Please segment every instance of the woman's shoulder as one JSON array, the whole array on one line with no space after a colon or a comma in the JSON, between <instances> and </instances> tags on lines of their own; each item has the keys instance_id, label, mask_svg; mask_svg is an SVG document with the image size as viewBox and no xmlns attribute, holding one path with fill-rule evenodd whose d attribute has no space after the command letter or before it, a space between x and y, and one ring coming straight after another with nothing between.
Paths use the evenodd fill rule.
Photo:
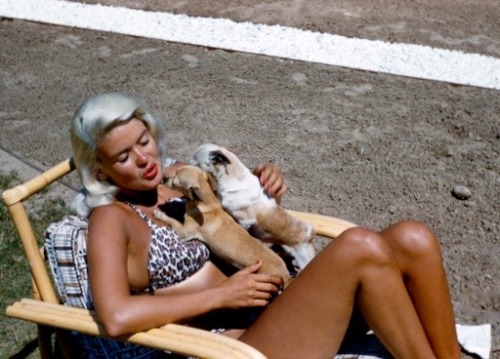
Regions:
<instances>
[{"instance_id":1,"label":"woman's shoulder","mask_svg":"<svg viewBox=\"0 0 500 359\"><path fill-rule=\"evenodd\" d=\"M89 224L94 226L103 224L108 226L113 225L126 224L129 220L134 214L134 213L130 207L124 203L120 202L114 202L109 204L104 205L94 208L90 215L89 220Z\"/></svg>"},{"instance_id":2,"label":"woman's shoulder","mask_svg":"<svg viewBox=\"0 0 500 359\"><path fill-rule=\"evenodd\" d=\"M93 209L90 215L90 218L95 217L107 215L111 214L116 215L123 215L128 213L130 209L130 207L126 204L122 202L116 201L111 203L99 206Z\"/></svg>"},{"instance_id":3,"label":"woman's shoulder","mask_svg":"<svg viewBox=\"0 0 500 359\"><path fill-rule=\"evenodd\" d=\"M137 217L128 205L120 202L112 203L97 207L91 212L89 219L89 233L88 237L90 242L105 242L108 245L112 245L112 243L127 243L130 236L131 229L136 223L134 217ZM100 238L106 238L106 241L101 241ZM96 241L93 241L93 239L100 239Z\"/></svg>"}]
</instances>

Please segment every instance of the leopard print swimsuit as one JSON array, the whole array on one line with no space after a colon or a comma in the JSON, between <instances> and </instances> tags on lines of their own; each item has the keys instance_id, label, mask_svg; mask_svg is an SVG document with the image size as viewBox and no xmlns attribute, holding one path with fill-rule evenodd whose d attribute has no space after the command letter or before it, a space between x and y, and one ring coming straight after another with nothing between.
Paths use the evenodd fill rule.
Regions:
<instances>
[{"instance_id":1,"label":"leopard print swimsuit","mask_svg":"<svg viewBox=\"0 0 500 359\"><path fill-rule=\"evenodd\" d=\"M133 204L127 203L148 225L152 230L150 246L148 256L149 291L153 291L163 288L168 287L181 282L195 273L202 268L209 259L210 254L208 248L201 242L196 240L186 241L181 241L175 231L170 227L163 227L158 225L141 210Z\"/></svg>"}]
</instances>

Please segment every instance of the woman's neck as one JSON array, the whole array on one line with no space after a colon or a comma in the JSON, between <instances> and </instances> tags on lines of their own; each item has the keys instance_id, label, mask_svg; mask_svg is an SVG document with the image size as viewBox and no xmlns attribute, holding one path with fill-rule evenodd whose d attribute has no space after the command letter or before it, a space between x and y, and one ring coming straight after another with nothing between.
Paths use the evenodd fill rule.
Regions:
<instances>
[{"instance_id":1,"label":"woman's neck","mask_svg":"<svg viewBox=\"0 0 500 359\"><path fill-rule=\"evenodd\" d=\"M116 200L123 202L127 202L145 207L154 207L158 205L166 202L173 198L177 198L182 196L182 194L178 192L172 190L165 186L161 184L154 189L143 191L120 191L116 196Z\"/></svg>"},{"instance_id":2,"label":"woman's neck","mask_svg":"<svg viewBox=\"0 0 500 359\"><path fill-rule=\"evenodd\" d=\"M127 202L137 205L140 205L146 207L152 207L157 205L159 201L159 196L157 187L155 189L144 191L129 191L131 192L121 191L119 192L116 197L118 201Z\"/></svg>"}]
</instances>

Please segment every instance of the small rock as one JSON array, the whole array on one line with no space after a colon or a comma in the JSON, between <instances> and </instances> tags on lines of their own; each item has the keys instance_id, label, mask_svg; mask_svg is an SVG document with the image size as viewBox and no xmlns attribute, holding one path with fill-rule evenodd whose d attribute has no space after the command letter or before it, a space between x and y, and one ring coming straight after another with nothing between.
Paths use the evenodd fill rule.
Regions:
<instances>
[{"instance_id":1,"label":"small rock","mask_svg":"<svg viewBox=\"0 0 500 359\"><path fill-rule=\"evenodd\" d=\"M455 186L452 190L451 193L453 196L454 197L460 200L467 200L471 198L472 194L472 193L469 188L466 187L461 185L457 185L459 186Z\"/></svg>"}]
</instances>

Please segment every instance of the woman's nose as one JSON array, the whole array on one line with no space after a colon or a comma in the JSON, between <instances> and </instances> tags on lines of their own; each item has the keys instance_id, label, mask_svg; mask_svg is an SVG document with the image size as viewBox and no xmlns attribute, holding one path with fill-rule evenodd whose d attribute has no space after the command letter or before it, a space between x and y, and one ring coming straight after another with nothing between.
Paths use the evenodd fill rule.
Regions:
<instances>
[{"instance_id":1,"label":"woman's nose","mask_svg":"<svg viewBox=\"0 0 500 359\"><path fill-rule=\"evenodd\" d=\"M148 160L146 154L142 151L138 149L137 149L133 152L135 152L135 156L136 162L137 165L141 165L146 164Z\"/></svg>"}]
</instances>

